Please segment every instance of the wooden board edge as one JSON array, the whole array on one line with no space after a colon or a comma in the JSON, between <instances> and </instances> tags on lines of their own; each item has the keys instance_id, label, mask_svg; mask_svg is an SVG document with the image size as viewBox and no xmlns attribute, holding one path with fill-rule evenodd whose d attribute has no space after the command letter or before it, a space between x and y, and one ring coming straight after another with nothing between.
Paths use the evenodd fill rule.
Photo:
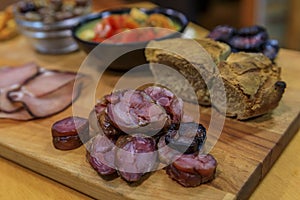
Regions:
<instances>
[{"instance_id":1,"label":"wooden board edge","mask_svg":"<svg viewBox=\"0 0 300 200\"><path fill-rule=\"evenodd\" d=\"M259 184L260 182L266 175L270 170L285 148L292 139L293 137L298 131L300 127L300 111L297 116L286 130L284 134L280 138L274 147L266 157L262 163L258 166L251 176L237 195L237 199L248 199L251 195L252 193Z\"/></svg>"},{"instance_id":2,"label":"wooden board edge","mask_svg":"<svg viewBox=\"0 0 300 200\"><path fill-rule=\"evenodd\" d=\"M84 181L78 176L72 174L67 171L63 171L57 170L55 173L48 169L51 167L46 163L40 162L40 161L19 152L17 152L10 148L5 147L0 144L1 157L5 158L32 171L48 178L54 181L71 188L79 192L96 199L103 199L117 200L121 199L126 200L133 200L130 198L126 197L121 194L117 193L111 193L107 194L107 190L99 188L95 190L93 185L89 184L88 182ZM66 172L68 175L68 179L64 178Z\"/></svg>"},{"instance_id":3,"label":"wooden board edge","mask_svg":"<svg viewBox=\"0 0 300 200\"><path fill-rule=\"evenodd\" d=\"M272 148L271 154L271 158L269 166L263 171L262 176L263 178L271 168L276 161L289 143L298 131L299 131L300 127L300 112L299 112L296 118L292 121L290 125L286 130L273 149Z\"/></svg>"},{"instance_id":4,"label":"wooden board edge","mask_svg":"<svg viewBox=\"0 0 300 200\"><path fill-rule=\"evenodd\" d=\"M95 186L86 181L83 181L80 177L73 174L67 171L59 171L54 172L49 169L49 165L45 162L41 162L34 158L21 153L0 144L0 148L1 154L0 156L11 161L12 162L17 164L33 172L46 177L52 180L65 186L75 190L80 193L84 194L92 198L98 199L102 199L119 200L119 199L126 200L134 200L128 196L124 196L120 193L116 192L117 193L110 192L105 188L95 188ZM212 188L215 192L219 192L224 194L223 200L236 200L236 195L232 193L222 191L216 188ZM68 178L64 178L67 172Z\"/></svg>"},{"instance_id":5,"label":"wooden board edge","mask_svg":"<svg viewBox=\"0 0 300 200\"><path fill-rule=\"evenodd\" d=\"M259 164L255 170L248 179L238 193L236 199L240 200L249 199L249 198L254 190L262 179L261 173L262 171L262 164Z\"/></svg>"}]
</instances>

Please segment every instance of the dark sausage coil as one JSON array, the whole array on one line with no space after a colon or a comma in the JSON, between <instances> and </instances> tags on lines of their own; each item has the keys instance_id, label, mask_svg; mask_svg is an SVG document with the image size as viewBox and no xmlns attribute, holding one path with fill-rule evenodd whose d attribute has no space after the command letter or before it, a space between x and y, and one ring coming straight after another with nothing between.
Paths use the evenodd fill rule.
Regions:
<instances>
[{"instance_id":1,"label":"dark sausage coil","mask_svg":"<svg viewBox=\"0 0 300 200\"><path fill-rule=\"evenodd\" d=\"M170 147L183 153L188 154L194 153L200 151L204 145L206 138L206 129L200 124L198 124L193 122L189 122L187 123L182 123L179 128L178 130L169 130L167 134L165 136L165 143Z\"/></svg>"},{"instance_id":2,"label":"dark sausage coil","mask_svg":"<svg viewBox=\"0 0 300 200\"><path fill-rule=\"evenodd\" d=\"M279 45L277 40L269 39L267 31L264 27L256 25L247 27L239 28L241 29L236 29L233 27L226 25L219 25L214 28L207 36L207 37L212 39L218 41L226 43L231 46L231 51L234 52L244 51L247 52L261 52L266 56L273 61L276 57L278 53L279 49Z\"/></svg>"}]
</instances>

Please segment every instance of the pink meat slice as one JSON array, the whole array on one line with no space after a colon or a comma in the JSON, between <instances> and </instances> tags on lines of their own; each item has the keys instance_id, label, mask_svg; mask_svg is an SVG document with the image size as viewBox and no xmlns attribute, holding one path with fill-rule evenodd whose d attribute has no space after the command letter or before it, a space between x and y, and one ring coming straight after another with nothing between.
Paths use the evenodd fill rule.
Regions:
<instances>
[{"instance_id":1,"label":"pink meat slice","mask_svg":"<svg viewBox=\"0 0 300 200\"><path fill-rule=\"evenodd\" d=\"M36 118L41 118L49 116L57 113L60 112L69 106L73 101L75 99L79 96L80 88L75 88L74 90L74 94L73 91L74 81L70 81L70 82L66 84L58 89L50 93L37 97L33 96L29 93L23 92L24 91L12 92L10 93L10 97L13 101L18 102L22 102L24 106L28 110L30 114Z\"/></svg>"},{"instance_id":2,"label":"pink meat slice","mask_svg":"<svg viewBox=\"0 0 300 200\"><path fill-rule=\"evenodd\" d=\"M164 108L169 116L170 116L172 123L178 124L180 123L183 116L183 102L181 98L179 98L169 90L168 89L156 86L151 86L145 89L144 88L145 93L149 95L156 103Z\"/></svg>"},{"instance_id":3,"label":"pink meat slice","mask_svg":"<svg viewBox=\"0 0 300 200\"><path fill-rule=\"evenodd\" d=\"M145 133L152 134L156 133L164 127L167 121L168 117L164 109L159 105L155 104L151 98L143 91L128 90L126 91L118 92L115 94L110 95L110 98L106 98L109 102L107 106L107 110L109 118L111 119L114 125L126 133Z\"/></svg>"},{"instance_id":4,"label":"pink meat slice","mask_svg":"<svg viewBox=\"0 0 300 200\"><path fill-rule=\"evenodd\" d=\"M6 88L0 89L0 111L7 113L12 113L17 111L21 109L23 105L15 102L13 102L9 99L8 98L8 94L12 89L16 89L17 87L16 88L10 87L11 88Z\"/></svg>"},{"instance_id":5,"label":"pink meat slice","mask_svg":"<svg viewBox=\"0 0 300 200\"><path fill-rule=\"evenodd\" d=\"M74 80L76 77L76 73L68 72L63 72L55 71L44 70L41 74L37 76L33 79L27 82L27 83L20 88L23 93L27 93L32 96L39 97L45 95L54 91Z\"/></svg>"},{"instance_id":6,"label":"pink meat slice","mask_svg":"<svg viewBox=\"0 0 300 200\"><path fill-rule=\"evenodd\" d=\"M39 72L39 67L34 63L27 63L27 64L17 67L8 67L0 69L0 88L6 88L12 85L18 84L22 84L27 80L35 75Z\"/></svg>"},{"instance_id":7,"label":"pink meat slice","mask_svg":"<svg viewBox=\"0 0 300 200\"><path fill-rule=\"evenodd\" d=\"M74 89L74 84L77 74L72 72L51 71L39 67L34 63L29 63L19 67L8 67L0 69L0 118L5 118L19 120L30 120L30 119L46 117L57 113L63 110L71 104L74 97L75 99L79 95L80 87ZM78 77L82 79L82 76Z\"/></svg>"},{"instance_id":8,"label":"pink meat slice","mask_svg":"<svg viewBox=\"0 0 300 200\"><path fill-rule=\"evenodd\" d=\"M27 63L27 64L17 67L9 67L1 68L0 71L0 111L9 113L14 112L22 108L22 105L12 102L8 99L7 94L12 90L14 90L18 88L28 80L35 76L39 73L39 67L34 63Z\"/></svg>"}]
</instances>

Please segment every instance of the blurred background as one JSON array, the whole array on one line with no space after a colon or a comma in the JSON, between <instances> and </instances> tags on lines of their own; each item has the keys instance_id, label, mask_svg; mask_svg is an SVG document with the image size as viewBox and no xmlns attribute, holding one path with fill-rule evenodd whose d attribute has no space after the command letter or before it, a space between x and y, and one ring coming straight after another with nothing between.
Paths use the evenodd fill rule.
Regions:
<instances>
[{"instance_id":1,"label":"blurred background","mask_svg":"<svg viewBox=\"0 0 300 200\"><path fill-rule=\"evenodd\" d=\"M258 24L266 27L272 39L277 39L282 47L296 50L300 50L300 0L148 0L163 7L169 7L180 11L187 15L192 22L196 23L209 30L213 29L216 25L225 24L230 25L238 28ZM140 0L93 0L98 9L105 9L130 3L143 2ZM10 4L18 0L1 0L0 7L1 10Z\"/></svg>"}]
</instances>

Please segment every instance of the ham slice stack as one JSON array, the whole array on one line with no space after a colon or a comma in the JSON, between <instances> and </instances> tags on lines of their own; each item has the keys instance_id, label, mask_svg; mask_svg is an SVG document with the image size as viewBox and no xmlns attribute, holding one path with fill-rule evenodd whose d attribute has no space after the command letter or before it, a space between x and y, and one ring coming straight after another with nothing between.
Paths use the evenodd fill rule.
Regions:
<instances>
[{"instance_id":1,"label":"ham slice stack","mask_svg":"<svg viewBox=\"0 0 300 200\"><path fill-rule=\"evenodd\" d=\"M76 73L51 70L47 70L38 66L36 63L29 63L24 65L16 67L6 67L0 68L0 118L5 118L17 120L28 120L47 117L62 111L70 105L76 98L79 94L81 88L74 88L74 83L76 78L80 78L83 76L78 76Z\"/></svg>"}]
</instances>

